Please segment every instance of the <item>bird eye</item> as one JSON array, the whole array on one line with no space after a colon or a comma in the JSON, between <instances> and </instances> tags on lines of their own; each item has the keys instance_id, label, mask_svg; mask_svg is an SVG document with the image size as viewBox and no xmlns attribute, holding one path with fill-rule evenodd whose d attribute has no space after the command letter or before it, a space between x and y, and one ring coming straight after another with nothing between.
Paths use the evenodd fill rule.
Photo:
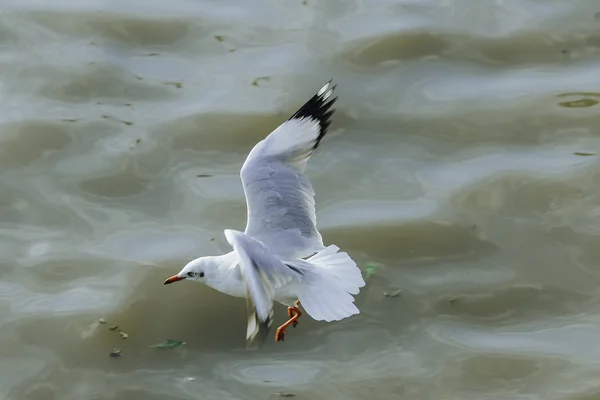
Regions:
<instances>
[{"instance_id":1,"label":"bird eye","mask_svg":"<svg viewBox=\"0 0 600 400\"><path fill-rule=\"evenodd\" d=\"M201 278L204 277L205 273L204 275L204 272L200 272L199 275Z\"/></svg>"},{"instance_id":2,"label":"bird eye","mask_svg":"<svg viewBox=\"0 0 600 400\"><path fill-rule=\"evenodd\" d=\"M191 272L191 271L186 274L190 277L194 277L196 274L195 272Z\"/></svg>"}]
</instances>

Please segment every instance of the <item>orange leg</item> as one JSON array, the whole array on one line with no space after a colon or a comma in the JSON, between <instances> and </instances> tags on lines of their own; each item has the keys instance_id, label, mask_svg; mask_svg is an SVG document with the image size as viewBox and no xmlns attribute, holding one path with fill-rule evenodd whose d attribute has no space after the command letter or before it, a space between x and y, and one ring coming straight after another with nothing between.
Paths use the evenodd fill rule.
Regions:
<instances>
[{"instance_id":1,"label":"orange leg","mask_svg":"<svg viewBox=\"0 0 600 400\"><path fill-rule=\"evenodd\" d=\"M291 319L298 313L300 313L301 314L297 307L289 307L287 308L288 314L288 318ZM295 328L298 324L298 322L296 318L294 321L293 319L292 326Z\"/></svg>"},{"instance_id":2,"label":"orange leg","mask_svg":"<svg viewBox=\"0 0 600 400\"><path fill-rule=\"evenodd\" d=\"M298 324L297 320L302 314L298 307L300 305L300 301L297 301L294 307L288 307L288 314L289 320L278 328L276 332L275 337L276 342L283 341L285 333L286 328L292 325L294 328Z\"/></svg>"}]
</instances>

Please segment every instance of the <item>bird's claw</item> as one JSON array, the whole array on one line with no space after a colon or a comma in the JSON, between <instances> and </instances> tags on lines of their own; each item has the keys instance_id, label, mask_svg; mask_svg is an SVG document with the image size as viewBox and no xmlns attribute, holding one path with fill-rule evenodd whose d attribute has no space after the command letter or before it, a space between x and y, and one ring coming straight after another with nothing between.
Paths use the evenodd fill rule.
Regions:
<instances>
[{"instance_id":1,"label":"bird's claw","mask_svg":"<svg viewBox=\"0 0 600 400\"><path fill-rule=\"evenodd\" d=\"M293 307L288 307L288 318L292 319L296 313L296 309ZM298 325L298 321L296 320L295 319L292 323L292 327L294 328Z\"/></svg>"},{"instance_id":2,"label":"bird's claw","mask_svg":"<svg viewBox=\"0 0 600 400\"><path fill-rule=\"evenodd\" d=\"M283 330L277 330L276 335L276 342L284 341L285 331Z\"/></svg>"},{"instance_id":3,"label":"bird's claw","mask_svg":"<svg viewBox=\"0 0 600 400\"><path fill-rule=\"evenodd\" d=\"M300 301L295 302L295 307L288 307L288 314L289 320L284 324L279 327L276 332L275 337L276 342L284 341L285 330L290 324L295 328L298 323L298 319L302 314L298 307L300 305Z\"/></svg>"}]
</instances>

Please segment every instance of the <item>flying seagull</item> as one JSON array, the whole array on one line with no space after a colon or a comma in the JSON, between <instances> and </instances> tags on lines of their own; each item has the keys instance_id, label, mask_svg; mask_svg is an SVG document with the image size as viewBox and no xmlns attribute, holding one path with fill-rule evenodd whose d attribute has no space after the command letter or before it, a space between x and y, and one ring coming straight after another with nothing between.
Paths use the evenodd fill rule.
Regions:
<instances>
[{"instance_id":1,"label":"flying seagull","mask_svg":"<svg viewBox=\"0 0 600 400\"><path fill-rule=\"evenodd\" d=\"M251 341L260 333L263 342L272 323L274 300L287 306L289 320L277 329L275 336L276 342L283 341L287 326L296 326L301 315L300 306L315 320L336 321L360 313L354 303L354 297L365 284L360 270L352 259L333 244L325 247L321 235L316 226L314 191L310 182L303 174L308 161L327 133L333 111L331 107L337 98L331 98L336 86L329 81L297 111L251 150L241 169L240 175L247 203L247 224L244 232L225 228L224 235L234 251L218 256L204 256L191 261L177 274L167 279L164 285L183 280L197 281L231 296L247 298L248 311L247 339Z\"/></svg>"}]
</instances>

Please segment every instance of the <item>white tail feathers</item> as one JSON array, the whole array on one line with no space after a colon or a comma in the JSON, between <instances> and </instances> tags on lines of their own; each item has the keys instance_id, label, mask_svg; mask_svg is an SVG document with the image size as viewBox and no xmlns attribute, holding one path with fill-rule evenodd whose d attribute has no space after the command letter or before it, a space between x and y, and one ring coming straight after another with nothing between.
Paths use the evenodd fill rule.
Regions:
<instances>
[{"instance_id":1,"label":"white tail feathers","mask_svg":"<svg viewBox=\"0 0 600 400\"><path fill-rule=\"evenodd\" d=\"M354 304L354 297L365 284L360 270L352 259L344 252L338 252L339 248L334 245L330 245L324 250L305 260L311 264L310 272L311 277L298 297L304 309L315 320L331 321L343 319L360 312Z\"/></svg>"}]
</instances>

